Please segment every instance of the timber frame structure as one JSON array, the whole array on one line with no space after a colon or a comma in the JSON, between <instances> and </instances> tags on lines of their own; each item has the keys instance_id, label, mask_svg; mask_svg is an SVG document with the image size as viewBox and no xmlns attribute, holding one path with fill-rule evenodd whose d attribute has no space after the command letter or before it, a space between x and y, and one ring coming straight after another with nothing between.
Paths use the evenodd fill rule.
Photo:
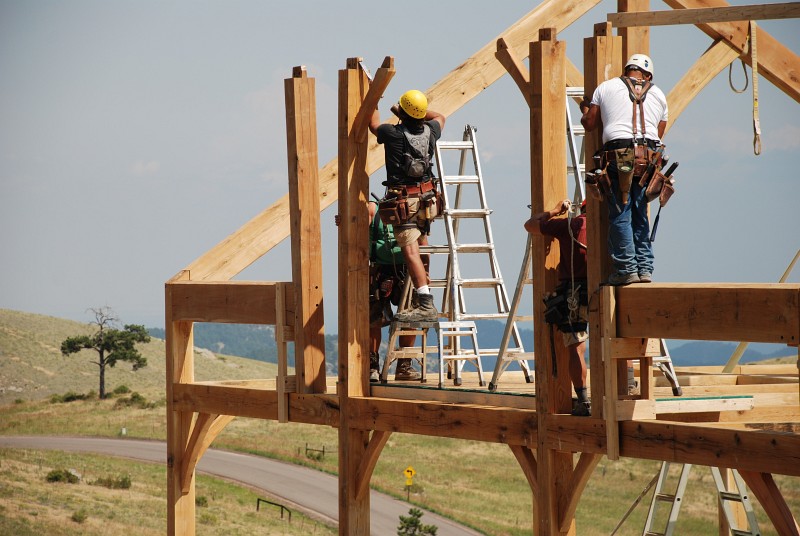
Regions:
<instances>
[{"instance_id":1,"label":"timber frame structure","mask_svg":"<svg viewBox=\"0 0 800 536\"><path fill-rule=\"evenodd\" d=\"M335 426L339 435L339 533L364 536L370 533L369 481L380 454L393 431L501 443L510 447L529 482L533 498L532 529L538 534L576 534L574 515L583 490L603 454L614 460L622 456L738 469L780 534L798 534L797 524L771 475L800 475L800 407L794 371L759 368L754 376L742 376L743 366L732 376L758 394L761 381L795 385L780 395L756 395L756 407L746 412L708 406L701 412L659 413L653 392L651 340L663 338L784 343L797 348L800 337L800 284L655 284L616 288L599 286L609 272L603 248L590 248L589 287L598 293L590 308L591 417L570 417L571 389L567 375L551 377L552 356L567 369L567 351L559 345L553 355L544 331L541 291L555 286L558 248L549 248L542 237L533 238L535 364L535 407L518 407L487 391L478 402L459 392L437 399L398 400L368 381L368 220L366 208L369 176L383 166L383 151L368 134L369 116L394 75L393 59L388 56L371 80L353 57L339 73L339 157L318 167L314 80L299 66L285 82L289 193L166 282L168 478L168 535L186 536L195 534L195 465L214 439L235 416ZM437 110L449 115L508 71L530 109L531 207L535 213L566 197L565 107L567 86L584 86L587 96L602 80L621 72L622 62L632 52L649 53L649 27L634 25L679 22L680 9L697 8L705 18L696 26L714 41L668 96L672 122L710 80L737 57L747 61L748 22L717 22L737 9L720 0L664 0L674 11L650 13L649 0L618 0L617 37L610 22L595 24L594 35L585 39L583 75L566 57L566 45L556 35L597 4L600 0L546 0L425 92ZM195 382L193 360L193 322L274 324L279 350L279 377L273 380ZM339 371L335 392L327 392L324 357L320 212L338 199L341 222L339 229ZM800 103L800 57L760 30L758 67L763 76ZM287 236L291 238L292 282L230 281ZM619 357L640 359L643 393L639 399L616 395ZM608 222L598 201L589 199L589 242L604 244ZM296 373L287 375L285 344L294 340ZM599 132L586 136L587 157L599 146ZM789 16L797 16L797 3L785 4ZM758 19L759 9L737 14ZM530 72L520 60L528 56Z\"/></svg>"}]
</instances>

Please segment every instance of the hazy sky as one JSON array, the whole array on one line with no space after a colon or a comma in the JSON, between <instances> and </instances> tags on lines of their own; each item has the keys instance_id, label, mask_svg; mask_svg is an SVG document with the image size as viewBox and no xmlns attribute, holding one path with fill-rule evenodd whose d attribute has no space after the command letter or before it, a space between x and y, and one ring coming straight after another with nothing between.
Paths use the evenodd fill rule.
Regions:
<instances>
[{"instance_id":1,"label":"hazy sky","mask_svg":"<svg viewBox=\"0 0 800 536\"><path fill-rule=\"evenodd\" d=\"M383 102L392 103L408 88L426 89L536 6L533 2L446 1L411 4L359 1L51 1L0 1L0 307L88 321L87 308L109 305L124 322L163 326L164 282L288 191L283 83L295 65L305 65L317 88L320 164L336 156L337 74L348 57L362 56L374 72L386 55L394 56L397 73ZM665 140L673 161L680 161L675 195L662 215L655 247L657 281L776 282L800 245L797 166L800 143L800 106L761 77L759 81L763 152L758 158L752 152L752 93L734 94L725 69L685 111ZM443 139L460 140L465 124L476 126L500 264L507 282L516 282L525 238L522 223L527 217L529 169L528 109L516 85L506 76L448 119ZM667 93L712 41L694 26L653 27L651 52L656 81ZM333 221L335 205L322 214L327 331L336 331L336 233ZM582 66L582 41L617 5L607 0L561 34L572 62ZM241 275L240 279L282 280L289 279L288 245L284 243ZM800 20L760 21L759 25L795 52L800 51ZM371 189L380 195L383 168L371 177ZM738 60L732 69L737 87L744 81ZM668 9L661 1L652 0L651 9ZM800 267L790 280L800 282Z\"/></svg>"}]
</instances>

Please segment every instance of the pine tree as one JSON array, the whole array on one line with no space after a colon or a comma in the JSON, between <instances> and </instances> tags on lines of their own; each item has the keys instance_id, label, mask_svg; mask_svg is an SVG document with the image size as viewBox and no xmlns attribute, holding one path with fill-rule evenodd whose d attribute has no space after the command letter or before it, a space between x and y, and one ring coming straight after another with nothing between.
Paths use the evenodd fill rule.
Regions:
<instances>
[{"instance_id":1,"label":"pine tree","mask_svg":"<svg viewBox=\"0 0 800 536\"><path fill-rule=\"evenodd\" d=\"M68 338L61 343L61 354L65 356L87 349L96 351L98 355L98 361L94 362L99 368L99 399L106 399L105 384L105 370L107 366L114 367L118 361L126 361L131 362L134 371L147 365L147 360L138 351L135 347L135 343L146 343L151 340L144 326L140 325L125 325L123 330L114 328L117 319L109 307L91 309L95 316L95 321L91 323L97 326L98 330L91 336L82 335Z\"/></svg>"},{"instance_id":2,"label":"pine tree","mask_svg":"<svg viewBox=\"0 0 800 536\"><path fill-rule=\"evenodd\" d=\"M411 508L409 511L409 516L399 516L400 520L400 525L398 526L397 533L398 536L436 536L438 531L438 527L434 525L425 525L421 523L422 511L416 508Z\"/></svg>"}]
</instances>

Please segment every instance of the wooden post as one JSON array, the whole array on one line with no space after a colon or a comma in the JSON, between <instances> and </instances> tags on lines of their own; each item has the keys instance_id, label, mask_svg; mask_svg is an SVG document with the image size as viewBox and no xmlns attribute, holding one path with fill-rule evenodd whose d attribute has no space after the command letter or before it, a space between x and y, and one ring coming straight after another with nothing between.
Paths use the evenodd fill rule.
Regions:
<instances>
[{"instance_id":1,"label":"wooden post","mask_svg":"<svg viewBox=\"0 0 800 536\"><path fill-rule=\"evenodd\" d=\"M348 58L346 69L339 71L339 295L339 374L338 391L340 406L339 445L339 534L356 536L370 534L369 493L358 494L359 463L366 454L369 437L368 430L351 429L348 408L349 397L368 395L369 340L368 319L369 296L368 217L367 205L370 176L366 173L368 138L358 141L353 126L368 89L368 77L359 67L359 58Z\"/></svg>"},{"instance_id":2,"label":"wooden post","mask_svg":"<svg viewBox=\"0 0 800 536\"><path fill-rule=\"evenodd\" d=\"M315 99L315 79L307 77L305 67L301 66L293 68L293 77L285 80L286 122L292 264L292 274L295 292L295 365L297 377L297 388L299 393L322 393L326 391L324 340L324 328L321 249L320 244L320 214Z\"/></svg>"},{"instance_id":3,"label":"wooden post","mask_svg":"<svg viewBox=\"0 0 800 536\"><path fill-rule=\"evenodd\" d=\"M650 30L649 26L639 26L635 27L628 27L618 28L618 33L622 40L622 61L625 63L632 54L643 54L650 55L650 39L649 41ZM617 0L617 12L644 12L650 10L650 0Z\"/></svg>"},{"instance_id":4,"label":"wooden post","mask_svg":"<svg viewBox=\"0 0 800 536\"><path fill-rule=\"evenodd\" d=\"M575 534L574 518L563 532L559 528L558 497L566 492L565 487L572 472L572 453L555 451L548 448L548 417L554 413L568 413L571 408L570 383L565 348L562 343L554 346L560 356L554 364L548 324L544 323L544 307L541 299L545 289L554 289L557 282L558 247L551 247L548 255L544 237L533 236L534 334L536 359L535 368L537 396L538 436L537 480L539 489L534 515L538 517L538 534ZM556 39L556 29L546 28L539 31L539 41L530 44L531 82L531 198L533 213L548 209L566 197L566 154L565 150L566 130L566 45Z\"/></svg>"},{"instance_id":5,"label":"wooden post","mask_svg":"<svg viewBox=\"0 0 800 536\"><path fill-rule=\"evenodd\" d=\"M168 281L165 290L166 364L167 422L167 484L168 488L167 507L167 532L169 536L195 536L195 485L194 471L188 476L191 480L188 486L184 485L181 472L191 431L194 412L189 410L175 410L173 396L175 384L192 382L194 378L193 361L193 322L172 322L172 289ZM189 271L184 271L172 279L189 280ZM188 490L183 493L182 488Z\"/></svg>"},{"instance_id":6,"label":"wooden post","mask_svg":"<svg viewBox=\"0 0 800 536\"><path fill-rule=\"evenodd\" d=\"M622 71L620 55L622 38L612 36L612 29L610 23L601 23L594 26L594 36L584 40L584 84L587 100L591 100L592 95L597 86L607 78L615 76ZM608 209L604 201L599 201L589 195L587 204L588 284L591 296L599 287L600 283L606 280L610 272L610 260L607 247L608 225ZM592 299L589 310L589 327L590 378L593 416L601 416L605 391L604 362L601 348L602 326L598 299ZM587 133L585 139L585 160L590 167L594 153L602 146L602 124L595 131Z\"/></svg>"}]
</instances>

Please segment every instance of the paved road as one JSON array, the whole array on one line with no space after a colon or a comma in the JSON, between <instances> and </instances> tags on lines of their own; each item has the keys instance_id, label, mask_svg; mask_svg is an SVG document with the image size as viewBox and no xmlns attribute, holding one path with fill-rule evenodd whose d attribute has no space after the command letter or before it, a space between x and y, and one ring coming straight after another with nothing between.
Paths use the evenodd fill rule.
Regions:
<instances>
[{"instance_id":1,"label":"paved road","mask_svg":"<svg viewBox=\"0 0 800 536\"><path fill-rule=\"evenodd\" d=\"M260 457L213 449L209 449L198 463L198 472L233 480L264 491L288 507L303 511L316 518L335 524L338 520L338 478L309 468ZM124 439L27 436L0 436L0 447L58 450L73 452L89 452L165 464L166 456L165 442ZM399 521L399 516L408 514L409 504L372 490L370 498L371 508L371 533L377 535L394 535ZM439 526L438 536L476 536L481 534L430 512L425 512L423 522Z\"/></svg>"}]
</instances>

